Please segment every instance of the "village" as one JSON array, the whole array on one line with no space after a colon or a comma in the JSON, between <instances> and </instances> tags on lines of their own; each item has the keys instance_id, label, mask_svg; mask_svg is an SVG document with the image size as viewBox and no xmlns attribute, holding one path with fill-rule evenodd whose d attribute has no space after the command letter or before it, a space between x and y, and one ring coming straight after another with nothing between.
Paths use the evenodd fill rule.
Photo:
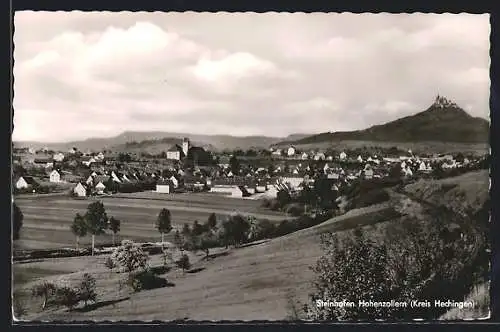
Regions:
<instances>
[{"instance_id":1,"label":"village","mask_svg":"<svg viewBox=\"0 0 500 332\"><path fill-rule=\"evenodd\" d=\"M71 196L82 197L101 195L110 195L117 192L131 192L148 191L160 194L171 194L185 192L203 192L247 199L274 198L281 189L295 194L320 179L329 183L332 191L338 191L356 180L380 179L390 176L394 169L399 169L401 177L408 179L451 176L476 168L485 160L485 156L464 155L460 153L453 155L419 155L393 148L380 151L383 155L371 154L364 151L324 151L320 150L302 151L292 146L285 148L274 148L244 151L238 150L231 153L212 153L200 147L191 146L188 138L184 138L181 144L177 144L158 156L141 156L104 150L96 152L88 151L83 153L74 148L67 151L50 151L46 148L37 151L31 148L15 149L14 154L14 180L15 194L33 194L66 193Z\"/></svg>"}]
</instances>

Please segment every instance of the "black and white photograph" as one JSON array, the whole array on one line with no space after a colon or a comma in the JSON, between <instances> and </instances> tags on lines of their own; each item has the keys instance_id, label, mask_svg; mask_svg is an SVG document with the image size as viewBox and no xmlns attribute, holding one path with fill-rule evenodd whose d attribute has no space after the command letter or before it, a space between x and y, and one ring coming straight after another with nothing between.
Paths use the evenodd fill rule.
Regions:
<instances>
[{"instance_id":1,"label":"black and white photograph","mask_svg":"<svg viewBox=\"0 0 500 332\"><path fill-rule=\"evenodd\" d=\"M480 321L490 318L490 105L490 16L486 14L295 13L18 11L14 13L13 51L12 212L12 316L14 322L215 322L228 321L347 322Z\"/></svg>"}]
</instances>

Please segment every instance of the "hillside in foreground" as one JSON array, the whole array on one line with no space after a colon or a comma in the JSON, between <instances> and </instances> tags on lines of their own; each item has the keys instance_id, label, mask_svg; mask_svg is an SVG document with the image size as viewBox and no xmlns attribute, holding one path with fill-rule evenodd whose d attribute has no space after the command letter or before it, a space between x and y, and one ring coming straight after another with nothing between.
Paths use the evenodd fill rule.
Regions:
<instances>
[{"instance_id":1,"label":"hillside in foreground","mask_svg":"<svg viewBox=\"0 0 500 332\"><path fill-rule=\"evenodd\" d=\"M333 218L321 224L278 238L239 249L230 249L225 255L223 249L213 251L223 254L208 261L201 259L203 253L192 257L201 271L191 274L172 270L166 276L176 286L145 291L127 296L118 293L117 274L108 272L103 265L105 257L89 257L49 260L14 265L14 270L22 274L22 270L44 271L45 275L56 274L50 278L76 277L85 269L95 275L102 302L122 299L112 304L100 305L88 312L68 312L64 309L27 315L26 319L69 320L143 320L170 320L187 318L193 320L282 320L289 314L290 306L294 301L307 302L314 276L310 268L323 253L319 244L319 235L323 233L348 230L361 225L375 238L380 238L385 225L400 222L400 218L393 208L396 203L393 196L393 201L360 209L352 210L344 215ZM424 193L418 197L453 208L458 201L472 209L482 206L488 195L487 172L473 172L456 177L438 181L423 181L406 187L406 190L415 194ZM436 200L443 190L455 191L440 201ZM428 186L430 182L438 183L438 186ZM159 262L159 257L153 257L153 261Z\"/></svg>"},{"instance_id":2,"label":"hillside in foreground","mask_svg":"<svg viewBox=\"0 0 500 332\"><path fill-rule=\"evenodd\" d=\"M366 129L357 131L341 132L330 132L322 133L286 143L295 145L314 144L325 142L354 141L389 142L438 142L461 143L487 143L489 140L489 122L483 118L473 117L466 112L459 106L443 97L438 96L433 104L426 110L411 116L404 117L381 125L376 125Z\"/></svg>"}]
</instances>

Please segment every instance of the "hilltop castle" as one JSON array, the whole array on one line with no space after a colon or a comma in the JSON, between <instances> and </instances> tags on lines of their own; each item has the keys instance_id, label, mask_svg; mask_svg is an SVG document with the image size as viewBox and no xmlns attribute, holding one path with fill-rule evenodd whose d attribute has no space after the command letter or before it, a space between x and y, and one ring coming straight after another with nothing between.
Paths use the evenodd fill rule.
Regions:
<instances>
[{"instance_id":1,"label":"hilltop castle","mask_svg":"<svg viewBox=\"0 0 500 332\"><path fill-rule=\"evenodd\" d=\"M453 102L449 100L443 96L441 96L438 94L434 102L433 106L437 107L438 108L453 107L457 107L457 105Z\"/></svg>"}]
</instances>

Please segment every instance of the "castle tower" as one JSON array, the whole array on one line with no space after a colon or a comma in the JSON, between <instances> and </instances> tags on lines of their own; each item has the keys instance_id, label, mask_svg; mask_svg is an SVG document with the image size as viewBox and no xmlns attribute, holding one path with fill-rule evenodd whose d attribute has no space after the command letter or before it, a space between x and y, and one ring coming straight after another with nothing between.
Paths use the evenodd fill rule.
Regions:
<instances>
[{"instance_id":1,"label":"castle tower","mask_svg":"<svg viewBox=\"0 0 500 332\"><path fill-rule=\"evenodd\" d=\"M182 150L185 156L187 156L189 149L189 140L188 138L184 138L182 144Z\"/></svg>"}]
</instances>

